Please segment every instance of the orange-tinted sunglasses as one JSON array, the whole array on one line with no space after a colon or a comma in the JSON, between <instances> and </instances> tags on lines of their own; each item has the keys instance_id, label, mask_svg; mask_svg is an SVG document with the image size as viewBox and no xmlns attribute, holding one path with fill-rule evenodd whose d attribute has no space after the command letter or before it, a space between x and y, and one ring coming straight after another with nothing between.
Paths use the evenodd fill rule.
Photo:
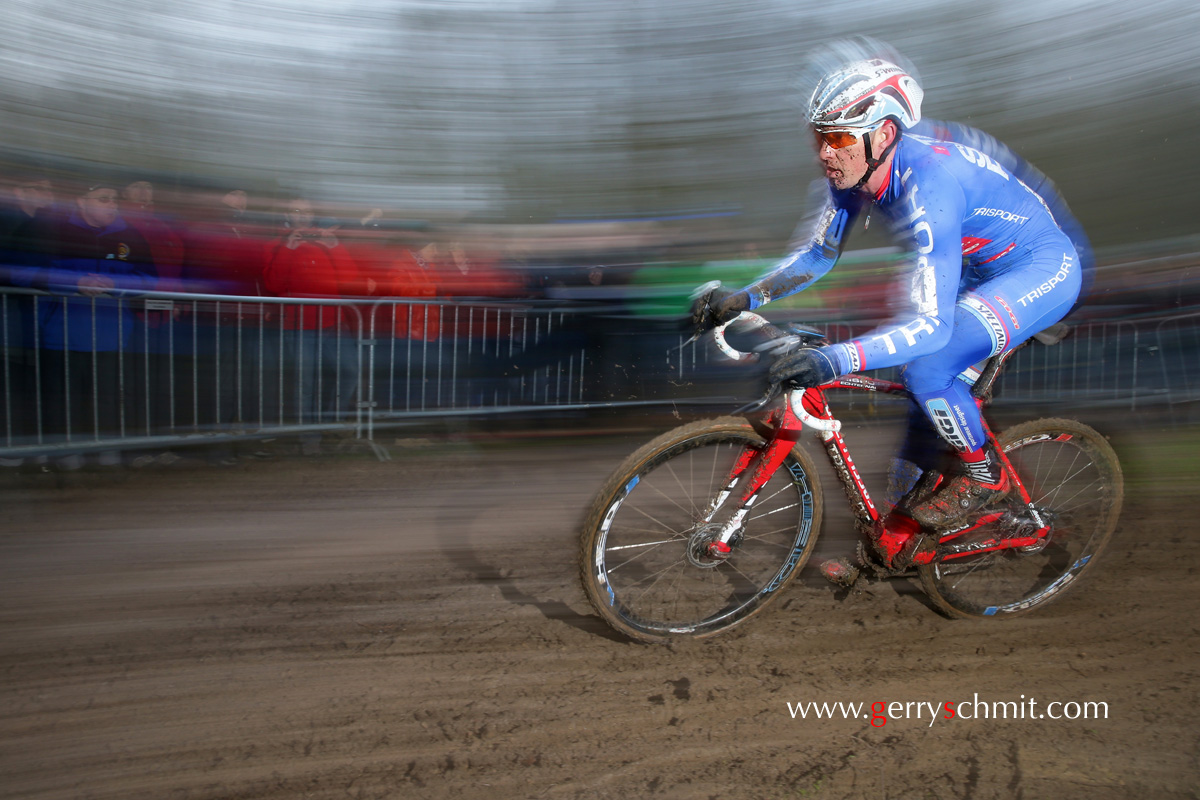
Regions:
<instances>
[{"instance_id":1,"label":"orange-tinted sunglasses","mask_svg":"<svg viewBox=\"0 0 1200 800\"><path fill-rule=\"evenodd\" d=\"M855 131L851 130L822 130L813 128L817 148L820 149L825 145L837 150L846 148L860 141L862 137L870 133L873 129L867 129Z\"/></svg>"}]
</instances>

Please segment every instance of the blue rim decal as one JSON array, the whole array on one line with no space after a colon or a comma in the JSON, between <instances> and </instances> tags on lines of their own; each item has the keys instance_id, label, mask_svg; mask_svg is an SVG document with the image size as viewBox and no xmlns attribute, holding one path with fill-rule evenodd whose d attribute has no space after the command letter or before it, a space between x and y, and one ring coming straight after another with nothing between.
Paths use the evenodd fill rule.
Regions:
<instances>
[{"instance_id":1,"label":"blue rim decal","mask_svg":"<svg viewBox=\"0 0 1200 800\"><path fill-rule=\"evenodd\" d=\"M1091 553L1079 559L1066 571L1060 577L1036 594L1025 600L1003 606L992 606L985 608L983 613L989 616L994 615L998 612L1012 612L1030 608L1042 602L1065 587L1074 580L1075 576L1093 558Z\"/></svg>"},{"instance_id":2,"label":"blue rim decal","mask_svg":"<svg viewBox=\"0 0 1200 800\"><path fill-rule=\"evenodd\" d=\"M777 590L785 577L792 572L803 554L807 544L811 530L813 496L809 490L802 495L802 502L805 508L805 512L802 516L802 525L795 546L784 564L776 575L763 591L766 595Z\"/></svg>"}]
</instances>

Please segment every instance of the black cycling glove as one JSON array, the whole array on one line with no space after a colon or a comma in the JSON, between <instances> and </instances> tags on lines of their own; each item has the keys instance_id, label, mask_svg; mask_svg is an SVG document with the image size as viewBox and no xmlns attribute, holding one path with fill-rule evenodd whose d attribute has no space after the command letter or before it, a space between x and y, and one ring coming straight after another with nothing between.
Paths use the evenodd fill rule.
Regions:
<instances>
[{"instance_id":1,"label":"black cycling glove","mask_svg":"<svg viewBox=\"0 0 1200 800\"><path fill-rule=\"evenodd\" d=\"M698 334L731 320L744 311L749 310L749 297L745 292L727 289L718 284L700 294L693 303L691 311L691 323Z\"/></svg>"},{"instance_id":2,"label":"black cycling glove","mask_svg":"<svg viewBox=\"0 0 1200 800\"><path fill-rule=\"evenodd\" d=\"M832 359L818 348L805 348L776 360L771 366L768 373L769 382L776 383L791 382L800 388L810 388L830 382L840 375Z\"/></svg>"}]
</instances>

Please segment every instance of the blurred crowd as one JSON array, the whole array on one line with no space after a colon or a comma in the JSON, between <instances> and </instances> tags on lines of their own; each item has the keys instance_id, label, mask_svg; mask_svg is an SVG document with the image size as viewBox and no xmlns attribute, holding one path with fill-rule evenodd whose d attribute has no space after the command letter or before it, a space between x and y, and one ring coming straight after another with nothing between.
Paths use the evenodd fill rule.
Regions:
<instances>
[{"instance_id":1,"label":"blurred crowd","mask_svg":"<svg viewBox=\"0 0 1200 800\"><path fill-rule=\"evenodd\" d=\"M420 224L386 220L381 209L368 209L357 217L333 216L301 192L262 197L238 185L209 185L163 191L143 175L91 175L67 182L35 169L6 174L0 197L0 285L51 292L54 300L10 293L3 298L4 392L10 406L37 396L39 407L24 415L46 432L109 430L124 410L132 421L150 418L144 405L162 405L166 393L185 399L152 415L158 423L169 420L192 426L231 423L278 410L303 423L344 416L352 407L360 373L357 339L368 333L400 340L481 339L497 332L484 307L445 319L439 306L426 301L476 299L509 300L546 294L534 272L501 263L501 257ZM166 297L145 299L147 292L198 295L196 302ZM289 298L295 303L254 302L252 298ZM288 374L261 375L267 363ZM251 388L274 385L274 398ZM363 300L361 304L319 302Z\"/></svg>"},{"instance_id":2,"label":"blurred crowd","mask_svg":"<svg viewBox=\"0 0 1200 800\"><path fill-rule=\"evenodd\" d=\"M302 192L263 191L236 183L158 181L137 172L91 174L10 167L0 177L0 329L4 368L0 372L0 431L13 443L31 438L227 429L275 424L324 424L348 419L365 398L375 410L445 405L444 391L457 403L486 404L513 373L548 375L560 359L577 359L567 367L580 377L579 350L590 350L587 379L611 394L617 361L624 381L647 345L645 319L685 313L695 270L664 298L656 266L682 255L679 230L650 222L552 224L514 236L509 227L397 218L379 208L329 207ZM366 359L359 343L373 342L371 398L366 398ZM550 314L550 309L588 309L588 315ZM539 316L518 318L514 308L538 308ZM440 373L452 375L456 386L433 385Z\"/></svg>"},{"instance_id":3,"label":"blurred crowd","mask_svg":"<svg viewBox=\"0 0 1200 800\"><path fill-rule=\"evenodd\" d=\"M100 175L56 185L48 175L33 171L9 176L0 203L0 249L5 284L97 295L111 290L187 292L244 296L307 297L509 297L525 292L519 281L496 268L495 258L421 232L421 226L387 222L379 209L368 210L360 219L338 219L325 215L312 198L296 193L260 198L235 185L171 189L169 202L160 204L156 185L143 177ZM98 266L96 259L117 262Z\"/></svg>"},{"instance_id":4,"label":"blurred crowd","mask_svg":"<svg viewBox=\"0 0 1200 800\"><path fill-rule=\"evenodd\" d=\"M18 166L0 175L0 286L49 291L51 298L1 291L3 432L12 435L110 432L122 417L148 432L168 426L210 429L263 421L314 423L347 418L363 391L360 339L388 345L377 349L375 407L411 401L414 364L424 378L459 355L429 345L459 345L475 358L474 372L534 371L582 349L594 354L587 371L607 400L644 368L635 365L653 348L655 366L679 332L670 326L687 312L689 291L704 281L749 282L772 264L752 244L730 235L721 220L699 219L691 229L635 222L548 226L520 240L471 226L392 218L380 208L328 208L301 192L260 191L235 183L156 184L153 176L134 173L77 176ZM845 257L838 271L812 290L777 304L783 312L810 323L867 323L886 316L895 297L898 251L881 249ZM1100 286L1076 319L1186 310L1200 304L1194 257L1175 257L1135 267L1102 264ZM493 344L516 329L496 309L515 300L587 307L591 314L558 320L554 337L522 337L522 353L505 364L487 363L485 355L516 352ZM456 380L471 374L454 364Z\"/></svg>"}]
</instances>

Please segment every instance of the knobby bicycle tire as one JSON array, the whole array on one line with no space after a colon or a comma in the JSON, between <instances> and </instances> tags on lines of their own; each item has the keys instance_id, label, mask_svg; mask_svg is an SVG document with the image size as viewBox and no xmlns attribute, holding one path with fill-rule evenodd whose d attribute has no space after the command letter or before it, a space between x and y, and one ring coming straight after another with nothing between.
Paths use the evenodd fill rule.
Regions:
<instances>
[{"instance_id":1,"label":"knobby bicycle tire","mask_svg":"<svg viewBox=\"0 0 1200 800\"><path fill-rule=\"evenodd\" d=\"M603 619L617 631L640 641L661 642L684 637L705 637L727 630L757 613L802 569L815 547L823 507L819 479L810 457L796 445L762 490L745 521L745 534L734 546L728 560L710 564L689 555L702 533L704 517L724 488L734 462L747 446L761 449L766 441L742 418L726 417L687 424L657 437L628 457L601 488L586 517L580 538L582 585L590 602ZM727 504L735 503L736 491Z\"/></svg>"},{"instance_id":2,"label":"knobby bicycle tire","mask_svg":"<svg viewBox=\"0 0 1200 800\"><path fill-rule=\"evenodd\" d=\"M986 553L924 565L918 570L922 587L941 612L953 617L1016 616L1041 607L1063 594L1093 564L1116 528L1123 499L1123 474L1116 454L1102 435L1081 422L1065 419L1042 419L1018 424L997 437L1030 494L1035 506L1052 527L1045 543L1036 547ZM1011 525L1021 521L1011 515L994 526ZM995 527L977 534L981 537L995 531Z\"/></svg>"}]
</instances>

